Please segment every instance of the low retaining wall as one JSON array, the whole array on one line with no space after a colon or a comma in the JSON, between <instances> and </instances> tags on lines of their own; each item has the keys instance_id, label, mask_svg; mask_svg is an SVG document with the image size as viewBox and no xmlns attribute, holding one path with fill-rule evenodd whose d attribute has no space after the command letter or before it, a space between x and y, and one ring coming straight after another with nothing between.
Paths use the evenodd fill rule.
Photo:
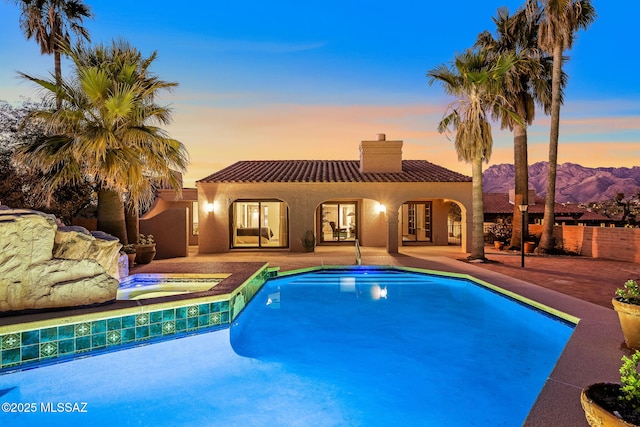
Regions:
<instances>
[{"instance_id":1,"label":"low retaining wall","mask_svg":"<svg viewBox=\"0 0 640 427\"><path fill-rule=\"evenodd\" d=\"M561 242L562 248L566 251L589 257L640 263L640 228L572 226L554 226L553 236L557 245ZM528 231L539 236L542 231L542 226L531 224Z\"/></svg>"}]
</instances>

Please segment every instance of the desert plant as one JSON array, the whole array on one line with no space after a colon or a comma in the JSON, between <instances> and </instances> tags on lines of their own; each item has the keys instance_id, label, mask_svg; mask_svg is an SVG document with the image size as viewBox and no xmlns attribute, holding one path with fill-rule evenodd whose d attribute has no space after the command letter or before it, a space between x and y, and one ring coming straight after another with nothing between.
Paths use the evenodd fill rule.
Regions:
<instances>
[{"instance_id":1,"label":"desert plant","mask_svg":"<svg viewBox=\"0 0 640 427\"><path fill-rule=\"evenodd\" d=\"M636 351L631 357L623 356L621 360L623 362L620 369L621 383L622 383L621 390L624 394L619 398L629 403L636 411L640 411L640 375L637 370L640 359L640 351Z\"/></svg>"},{"instance_id":2,"label":"desert plant","mask_svg":"<svg viewBox=\"0 0 640 427\"><path fill-rule=\"evenodd\" d=\"M304 236L300 239L302 244L304 248L310 251L314 249L315 248L316 240L315 236L312 230L307 230L304 234Z\"/></svg>"},{"instance_id":3,"label":"desert plant","mask_svg":"<svg viewBox=\"0 0 640 427\"><path fill-rule=\"evenodd\" d=\"M618 288L615 293L618 300L625 303L640 305L640 286L636 280L627 280L622 288Z\"/></svg>"},{"instance_id":4,"label":"desert plant","mask_svg":"<svg viewBox=\"0 0 640 427\"><path fill-rule=\"evenodd\" d=\"M128 244L123 246L122 251L126 254L134 254L137 252L132 244Z\"/></svg>"},{"instance_id":5,"label":"desert plant","mask_svg":"<svg viewBox=\"0 0 640 427\"><path fill-rule=\"evenodd\" d=\"M148 235L140 234L138 236L138 244L141 245L150 245L155 244L154 236L151 234Z\"/></svg>"}]
</instances>

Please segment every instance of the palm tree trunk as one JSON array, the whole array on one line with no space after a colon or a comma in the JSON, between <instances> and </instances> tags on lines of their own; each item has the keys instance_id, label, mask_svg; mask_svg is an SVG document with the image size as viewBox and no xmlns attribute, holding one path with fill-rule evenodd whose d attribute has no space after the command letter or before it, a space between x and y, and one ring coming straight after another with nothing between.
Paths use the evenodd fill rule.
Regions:
<instances>
[{"instance_id":1,"label":"palm tree trunk","mask_svg":"<svg viewBox=\"0 0 640 427\"><path fill-rule=\"evenodd\" d=\"M125 210L125 217L127 237L130 244L135 244L138 242L139 226L139 212L136 206L130 205Z\"/></svg>"},{"instance_id":2,"label":"palm tree trunk","mask_svg":"<svg viewBox=\"0 0 640 427\"><path fill-rule=\"evenodd\" d=\"M563 48L561 42L555 44L553 58L552 93L551 117L549 151L549 158L547 187L542 234L538 252L545 253L549 252L554 248L553 233L553 229L555 222L554 211L555 213L555 195L557 168L557 157L559 137L560 107L561 102L560 98L562 67L562 56Z\"/></svg>"},{"instance_id":3,"label":"palm tree trunk","mask_svg":"<svg viewBox=\"0 0 640 427\"><path fill-rule=\"evenodd\" d=\"M527 215L525 215L524 231L522 225L522 218L519 206L521 204L528 204L528 173L527 130L526 126L517 124L514 128L514 150L515 188L514 207L512 223L512 235L510 244L510 248L517 249L521 248L521 236L528 236Z\"/></svg>"},{"instance_id":4,"label":"palm tree trunk","mask_svg":"<svg viewBox=\"0 0 640 427\"><path fill-rule=\"evenodd\" d=\"M482 173L482 158L478 157L477 159L473 159L471 163L472 167L472 232L471 253L468 259L485 259L484 244L484 221L483 198Z\"/></svg>"},{"instance_id":5,"label":"palm tree trunk","mask_svg":"<svg viewBox=\"0 0 640 427\"><path fill-rule=\"evenodd\" d=\"M60 51L57 46L54 50L54 68L56 84L56 87L59 88L61 87L62 78L61 65L61 55ZM59 92L56 96L56 106L59 111L62 105L62 100Z\"/></svg>"},{"instance_id":6,"label":"palm tree trunk","mask_svg":"<svg viewBox=\"0 0 640 427\"><path fill-rule=\"evenodd\" d=\"M125 223L124 208L124 204L121 195L115 191L101 190L98 193L97 225L98 230L99 230L117 237L123 245L128 243Z\"/></svg>"}]
</instances>

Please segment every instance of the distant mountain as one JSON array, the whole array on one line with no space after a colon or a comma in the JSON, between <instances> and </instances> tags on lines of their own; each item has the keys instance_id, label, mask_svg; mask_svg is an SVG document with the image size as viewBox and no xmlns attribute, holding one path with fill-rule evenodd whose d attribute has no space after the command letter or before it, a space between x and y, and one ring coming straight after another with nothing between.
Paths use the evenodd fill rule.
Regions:
<instances>
[{"instance_id":1,"label":"distant mountain","mask_svg":"<svg viewBox=\"0 0 640 427\"><path fill-rule=\"evenodd\" d=\"M604 201L612 199L616 194L622 192L627 197L640 192L640 167L624 168L607 167L591 168L572 163L565 163L557 166L556 201L562 203L580 203ZM514 186L514 166L510 164L499 164L487 168L483 174L483 187L485 193L508 193ZM529 187L535 189L537 195L544 197L546 193L548 162L539 162L529 166Z\"/></svg>"}]
</instances>

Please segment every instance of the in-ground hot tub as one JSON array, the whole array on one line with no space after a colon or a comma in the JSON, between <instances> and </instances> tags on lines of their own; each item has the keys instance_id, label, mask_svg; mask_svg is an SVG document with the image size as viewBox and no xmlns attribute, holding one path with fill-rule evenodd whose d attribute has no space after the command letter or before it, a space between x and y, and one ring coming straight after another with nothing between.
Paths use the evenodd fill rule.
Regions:
<instances>
[{"instance_id":1,"label":"in-ground hot tub","mask_svg":"<svg viewBox=\"0 0 640 427\"><path fill-rule=\"evenodd\" d=\"M153 298L198 292L208 291L214 287L231 274L221 274L135 274L127 277L120 283L117 295L117 300L135 300Z\"/></svg>"}]
</instances>

